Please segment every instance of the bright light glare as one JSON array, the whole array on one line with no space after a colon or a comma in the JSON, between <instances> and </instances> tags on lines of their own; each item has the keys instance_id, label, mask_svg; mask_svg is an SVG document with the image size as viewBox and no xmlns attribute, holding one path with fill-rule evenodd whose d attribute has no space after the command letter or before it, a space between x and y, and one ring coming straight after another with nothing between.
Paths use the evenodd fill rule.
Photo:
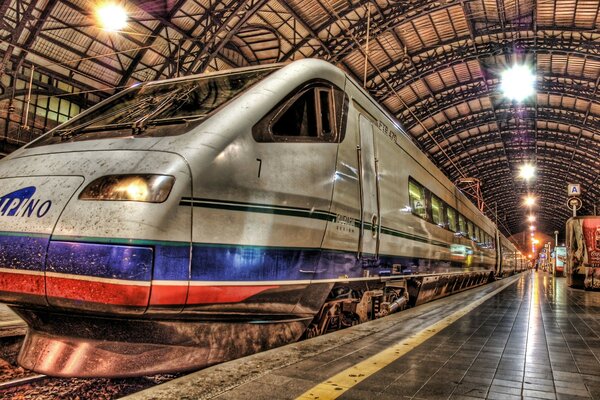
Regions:
<instances>
[{"instance_id":1,"label":"bright light glare","mask_svg":"<svg viewBox=\"0 0 600 400\"><path fill-rule=\"evenodd\" d=\"M535 198L532 196L527 196L524 200L524 204L527 206L533 206L535 203Z\"/></svg>"},{"instance_id":2,"label":"bright light glare","mask_svg":"<svg viewBox=\"0 0 600 400\"><path fill-rule=\"evenodd\" d=\"M125 193L128 200L139 201L146 201L149 193L149 189L147 183L143 179L136 177L123 181L119 186L115 187L115 191L118 192Z\"/></svg>"},{"instance_id":3,"label":"bright light glare","mask_svg":"<svg viewBox=\"0 0 600 400\"><path fill-rule=\"evenodd\" d=\"M99 25L104 29L108 31L118 31L123 29L127 24L127 13L125 9L120 5L115 3L106 2L98 5L96 9L96 13Z\"/></svg>"},{"instance_id":4,"label":"bright light glare","mask_svg":"<svg viewBox=\"0 0 600 400\"><path fill-rule=\"evenodd\" d=\"M530 231L535 231L536 228L534 227L536 226L530 225L529 227Z\"/></svg>"},{"instance_id":5,"label":"bright light glare","mask_svg":"<svg viewBox=\"0 0 600 400\"><path fill-rule=\"evenodd\" d=\"M527 219L528 219L528 222L535 222L536 218L534 215L529 215Z\"/></svg>"},{"instance_id":6,"label":"bright light glare","mask_svg":"<svg viewBox=\"0 0 600 400\"><path fill-rule=\"evenodd\" d=\"M530 68L524 65L514 65L513 67L503 72L501 78L501 88L503 95L518 102L522 101L526 98L534 94L534 84L536 79L535 75L531 72Z\"/></svg>"},{"instance_id":7,"label":"bright light glare","mask_svg":"<svg viewBox=\"0 0 600 400\"><path fill-rule=\"evenodd\" d=\"M525 180L529 180L535 176L536 168L534 165L528 164L523 164L519 169L519 177Z\"/></svg>"}]
</instances>

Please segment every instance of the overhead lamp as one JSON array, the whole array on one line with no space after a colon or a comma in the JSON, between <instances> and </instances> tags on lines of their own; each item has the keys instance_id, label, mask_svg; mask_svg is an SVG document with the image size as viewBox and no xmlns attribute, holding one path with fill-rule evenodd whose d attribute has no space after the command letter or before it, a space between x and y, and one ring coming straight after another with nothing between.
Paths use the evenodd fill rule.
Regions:
<instances>
[{"instance_id":1,"label":"overhead lamp","mask_svg":"<svg viewBox=\"0 0 600 400\"><path fill-rule=\"evenodd\" d=\"M518 176L523 179L527 181L535 177L536 169L535 165L529 164L530 163L526 163L519 167L519 172Z\"/></svg>"},{"instance_id":2,"label":"overhead lamp","mask_svg":"<svg viewBox=\"0 0 600 400\"><path fill-rule=\"evenodd\" d=\"M529 196L525 197L524 202L525 206L529 206L530 207L534 205L535 205L536 198L531 195L527 195Z\"/></svg>"},{"instance_id":3,"label":"overhead lamp","mask_svg":"<svg viewBox=\"0 0 600 400\"><path fill-rule=\"evenodd\" d=\"M529 215L527 219L529 223L530 222L535 222L536 218L534 215Z\"/></svg>"},{"instance_id":4,"label":"overhead lamp","mask_svg":"<svg viewBox=\"0 0 600 400\"><path fill-rule=\"evenodd\" d=\"M534 225L530 225L529 228L530 231L535 231L535 229L536 229Z\"/></svg>"},{"instance_id":5,"label":"overhead lamp","mask_svg":"<svg viewBox=\"0 0 600 400\"><path fill-rule=\"evenodd\" d=\"M515 65L510 68L501 74L501 83L500 87L504 96L512 100L520 102L535 93L534 86L536 78L529 67L525 65Z\"/></svg>"},{"instance_id":6,"label":"overhead lamp","mask_svg":"<svg viewBox=\"0 0 600 400\"><path fill-rule=\"evenodd\" d=\"M95 13L99 25L104 29L112 32L121 30L126 27L128 18L126 10L122 5L114 2L103 2L96 5Z\"/></svg>"}]
</instances>

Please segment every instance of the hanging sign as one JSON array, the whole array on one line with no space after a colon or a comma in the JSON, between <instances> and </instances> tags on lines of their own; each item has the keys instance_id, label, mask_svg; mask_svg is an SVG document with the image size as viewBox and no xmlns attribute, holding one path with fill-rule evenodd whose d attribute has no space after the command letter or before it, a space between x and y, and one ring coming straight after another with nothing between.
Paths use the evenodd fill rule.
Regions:
<instances>
[{"instance_id":1,"label":"hanging sign","mask_svg":"<svg viewBox=\"0 0 600 400\"><path fill-rule=\"evenodd\" d=\"M569 183L568 186L568 196L579 196L580 194L580 184L573 184Z\"/></svg>"}]
</instances>

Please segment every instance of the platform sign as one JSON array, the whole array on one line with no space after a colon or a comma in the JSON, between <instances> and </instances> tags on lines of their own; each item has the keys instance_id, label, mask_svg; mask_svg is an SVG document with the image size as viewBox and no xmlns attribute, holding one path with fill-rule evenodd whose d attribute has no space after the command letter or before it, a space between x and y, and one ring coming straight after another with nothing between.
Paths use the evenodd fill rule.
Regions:
<instances>
[{"instance_id":1,"label":"platform sign","mask_svg":"<svg viewBox=\"0 0 600 400\"><path fill-rule=\"evenodd\" d=\"M580 196L581 191L580 184L576 184L568 183L568 196Z\"/></svg>"}]
</instances>

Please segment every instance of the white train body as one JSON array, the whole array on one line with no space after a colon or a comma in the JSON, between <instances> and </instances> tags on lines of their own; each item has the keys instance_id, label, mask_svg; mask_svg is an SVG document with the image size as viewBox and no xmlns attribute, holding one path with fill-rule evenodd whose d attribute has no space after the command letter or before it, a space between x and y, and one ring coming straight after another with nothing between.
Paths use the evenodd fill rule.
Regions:
<instances>
[{"instance_id":1,"label":"white train body","mask_svg":"<svg viewBox=\"0 0 600 400\"><path fill-rule=\"evenodd\" d=\"M112 122L105 131L95 115L116 102L108 100L0 161L0 300L9 303L31 326L19 360L25 366L47 374L76 376L125 376L195 368L299 339L337 287L364 293L366 284L383 289L391 283L414 304L487 280L490 274L501 275L524 269L518 252L413 143L388 115L344 72L320 60L301 60L283 67L258 67L148 84L127 90L121 99L145 89L158 97L126 110L131 122ZM230 76L242 77L232 98L204 114L164 118L158 123L151 122L160 107L171 107L172 96L152 87L182 87L177 96L200 81L218 82L204 94L217 104ZM466 232L448 230L450 206L465 220ZM416 191L411 199L408 181ZM146 201L135 196L156 196Z\"/></svg>"}]
</instances>

